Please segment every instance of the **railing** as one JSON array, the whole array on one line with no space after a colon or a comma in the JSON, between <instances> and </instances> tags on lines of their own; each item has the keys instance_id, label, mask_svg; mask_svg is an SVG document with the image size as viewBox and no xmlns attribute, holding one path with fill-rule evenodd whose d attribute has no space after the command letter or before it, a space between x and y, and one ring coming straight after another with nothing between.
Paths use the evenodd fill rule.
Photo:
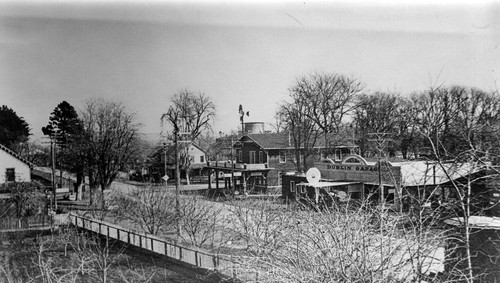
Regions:
<instances>
[{"instance_id":1,"label":"railing","mask_svg":"<svg viewBox=\"0 0 500 283\"><path fill-rule=\"evenodd\" d=\"M268 164L266 163L256 163L252 164L242 163L236 163L225 161L208 161L207 163L207 167L213 167L231 169L241 169L241 170L245 169L258 170L265 169L269 169Z\"/></svg>"},{"instance_id":2,"label":"railing","mask_svg":"<svg viewBox=\"0 0 500 283\"><path fill-rule=\"evenodd\" d=\"M79 228L94 232L101 235L156 253L166 256L197 267L218 272L226 276L236 278L238 272L235 268L235 264L228 256L216 255L205 252L192 249L175 244L155 236L130 230L111 223L88 218L77 215L70 212L69 217L72 224Z\"/></svg>"}]
</instances>

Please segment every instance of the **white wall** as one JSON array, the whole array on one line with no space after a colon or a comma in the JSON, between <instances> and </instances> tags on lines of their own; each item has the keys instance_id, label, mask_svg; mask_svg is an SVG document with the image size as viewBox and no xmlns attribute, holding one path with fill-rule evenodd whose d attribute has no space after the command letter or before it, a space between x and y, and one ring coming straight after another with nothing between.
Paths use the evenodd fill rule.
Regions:
<instances>
[{"instance_id":1,"label":"white wall","mask_svg":"<svg viewBox=\"0 0 500 283\"><path fill-rule=\"evenodd\" d=\"M195 146L191 145L190 146L189 150L189 154L193 159L193 160L191 164L205 163L207 161L206 158L205 153ZM204 162L200 162L200 156L204 156Z\"/></svg>"},{"instance_id":2,"label":"white wall","mask_svg":"<svg viewBox=\"0 0 500 283\"><path fill-rule=\"evenodd\" d=\"M6 173L6 168L15 168L15 177L16 181L21 182L31 182L30 169L29 165L23 162L0 148L0 184L5 183Z\"/></svg>"}]
</instances>

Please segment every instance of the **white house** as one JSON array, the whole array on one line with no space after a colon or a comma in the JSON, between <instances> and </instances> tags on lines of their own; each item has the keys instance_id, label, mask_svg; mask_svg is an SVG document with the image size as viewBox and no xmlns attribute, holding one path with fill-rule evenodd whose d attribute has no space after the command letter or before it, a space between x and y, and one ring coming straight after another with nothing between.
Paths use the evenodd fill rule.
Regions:
<instances>
[{"instance_id":1,"label":"white house","mask_svg":"<svg viewBox=\"0 0 500 283\"><path fill-rule=\"evenodd\" d=\"M2 145L0 145L0 184L12 182L31 182L31 163L30 163L19 155L13 151Z\"/></svg>"},{"instance_id":2,"label":"white house","mask_svg":"<svg viewBox=\"0 0 500 283\"><path fill-rule=\"evenodd\" d=\"M189 145L189 155L191 156L192 160L191 164L193 165L196 164L201 164L205 165L207 160L206 159L206 155L204 151L198 146L197 145L192 143L192 144Z\"/></svg>"}]
</instances>

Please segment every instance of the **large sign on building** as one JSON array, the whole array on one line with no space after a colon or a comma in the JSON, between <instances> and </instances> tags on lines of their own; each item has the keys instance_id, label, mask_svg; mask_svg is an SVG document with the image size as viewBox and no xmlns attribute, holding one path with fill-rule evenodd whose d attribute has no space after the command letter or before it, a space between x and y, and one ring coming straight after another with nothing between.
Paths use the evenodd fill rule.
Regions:
<instances>
[{"instance_id":1,"label":"large sign on building","mask_svg":"<svg viewBox=\"0 0 500 283\"><path fill-rule=\"evenodd\" d=\"M380 182L384 185L400 187L401 183L401 167L397 166L392 166L388 161L380 161L379 163L369 164L361 157L354 155L346 157L341 163L335 163L326 161L315 163L314 166L320 170L323 179L334 181L363 182L363 183L378 184Z\"/></svg>"}]
</instances>

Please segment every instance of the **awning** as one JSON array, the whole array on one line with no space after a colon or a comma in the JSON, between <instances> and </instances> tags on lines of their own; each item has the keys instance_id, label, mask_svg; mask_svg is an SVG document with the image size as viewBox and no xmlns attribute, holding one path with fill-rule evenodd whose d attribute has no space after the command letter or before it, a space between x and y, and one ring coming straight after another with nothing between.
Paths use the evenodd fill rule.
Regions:
<instances>
[{"instance_id":1,"label":"awning","mask_svg":"<svg viewBox=\"0 0 500 283\"><path fill-rule=\"evenodd\" d=\"M316 183L300 183L296 185L301 185L308 186L316 188L333 187L344 186L349 185L360 184L360 182L320 182Z\"/></svg>"}]
</instances>

